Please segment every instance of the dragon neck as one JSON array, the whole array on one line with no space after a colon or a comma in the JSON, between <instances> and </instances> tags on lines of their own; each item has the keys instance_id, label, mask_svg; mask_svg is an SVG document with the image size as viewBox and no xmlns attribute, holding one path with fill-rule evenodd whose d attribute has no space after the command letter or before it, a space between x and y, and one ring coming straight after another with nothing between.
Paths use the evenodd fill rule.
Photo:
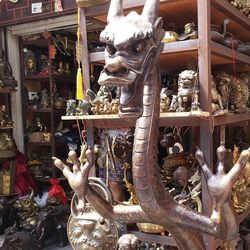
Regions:
<instances>
[{"instance_id":1,"label":"dragon neck","mask_svg":"<svg viewBox=\"0 0 250 250\"><path fill-rule=\"evenodd\" d=\"M177 224L181 224L185 217L185 213L190 213L190 217L192 217L192 212L177 204L169 193L165 189L161 181L158 163L158 142L160 105L160 72L157 64L150 71L144 86L143 97L143 113L136 123L134 143L133 154L133 182L138 201L143 210L152 221L165 227L173 236L176 239L179 249L203 250L204 248L202 237L199 232L192 233L192 230L188 230L187 228L177 226ZM185 220L188 224L188 219ZM203 224L202 219L200 224Z\"/></svg>"},{"instance_id":2,"label":"dragon neck","mask_svg":"<svg viewBox=\"0 0 250 250\"><path fill-rule=\"evenodd\" d=\"M136 123L134 144L133 153L133 181L137 197L140 204L149 217L155 217L155 209L159 210L159 204L161 203L162 195L165 191L163 185L161 184L157 156L158 148L157 150L158 144L159 119L160 107L159 103L160 89L160 75L158 66L154 66L149 73L144 85L143 96L143 113Z\"/></svg>"}]
</instances>

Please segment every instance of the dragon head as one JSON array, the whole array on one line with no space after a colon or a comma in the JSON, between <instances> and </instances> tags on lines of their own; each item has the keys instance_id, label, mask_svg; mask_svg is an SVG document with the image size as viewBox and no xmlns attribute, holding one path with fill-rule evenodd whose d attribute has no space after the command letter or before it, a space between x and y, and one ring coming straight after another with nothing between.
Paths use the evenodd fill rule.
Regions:
<instances>
[{"instance_id":1,"label":"dragon head","mask_svg":"<svg viewBox=\"0 0 250 250\"><path fill-rule=\"evenodd\" d=\"M107 19L107 25L100 35L100 40L106 44L105 55L105 65L103 70L100 75L99 82L100 85L111 86L116 86L121 88L120 103L120 108L119 112L120 116L140 116L142 112L143 88L151 69L157 64L159 56L163 48L161 41L164 35L164 31L162 29L162 19L158 17L159 7L159 0L147 0L141 15L133 11L126 16L124 16L122 6L122 0L111 0L111 2Z\"/></svg>"}]
</instances>

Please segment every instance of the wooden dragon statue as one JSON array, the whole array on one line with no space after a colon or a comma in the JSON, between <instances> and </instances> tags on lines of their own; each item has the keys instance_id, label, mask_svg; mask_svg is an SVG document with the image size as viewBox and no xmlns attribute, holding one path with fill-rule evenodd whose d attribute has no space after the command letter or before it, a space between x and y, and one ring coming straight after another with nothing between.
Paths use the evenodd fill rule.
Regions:
<instances>
[{"instance_id":1,"label":"wooden dragon statue","mask_svg":"<svg viewBox=\"0 0 250 250\"><path fill-rule=\"evenodd\" d=\"M162 225L174 238L180 250L201 250L205 249L203 234L208 234L228 240L232 240L238 237L238 225L233 211L230 204L230 197L232 186L244 167L250 154L250 149L243 151L238 161L228 173L224 173L224 166L226 149L222 146L217 149L218 161L218 166L216 174L212 173L205 162L203 153L199 150L195 154L202 168L213 203L213 211L211 217L199 213L177 203L163 186L160 181L159 168L157 164L157 138L159 129L160 95L160 73L158 63L158 59L163 47L161 41L164 34L162 27L162 18L158 17L160 0L147 0L141 15L133 11L124 17L122 6L122 0L111 0L108 16L108 23L105 29L101 34L100 39L107 44L105 52L105 65L99 79L99 84L109 86L121 86L120 107L119 113L121 118L128 119L132 116L137 118L134 137L133 160L133 183L140 205L114 205L102 197L90 184L88 177L89 171L93 164L93 149L88 149L86 153L87 160L86 164L81 164L75 152L71 151L68 155L74 164L72 171L57 158L53 158L56 166L63 171L77 197L77 202L74 209L79 213L84 210L85 198L97 212L105 218L113 221L134 222L147 222ZM92 235L91 241L81 235L80 228L78 232L78 240L82 237L84 244L80 245L75 249L115 249L115 247L104 246L98 245L95 240L101 235ZM124 234L118 241L118 249L135 249L135 236Z\"/></svg>"}]
</instances>

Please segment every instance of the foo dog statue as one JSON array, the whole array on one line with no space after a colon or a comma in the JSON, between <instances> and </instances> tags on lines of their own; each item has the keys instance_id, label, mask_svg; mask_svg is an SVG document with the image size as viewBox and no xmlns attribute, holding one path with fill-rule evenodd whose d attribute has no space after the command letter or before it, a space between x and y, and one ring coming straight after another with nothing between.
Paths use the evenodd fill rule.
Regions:
<instances>
[{"instance_id":1,"label":"foo dog statue","mask_svg":"<svg viewBox=\"0 0 250 250\"><path fill-rule=\"evenodd\" d=\"M90 147L86 152L87 163L81 164L76 153L71 150L69 157L73 164L73 171L59 159L53 158L55 164L63 173L68 180L71 187L75 191L76 198L72 204L73 211L77 217L73 216L71 223L81 223L80 217L85 213L85 198L101 216L106 220L114 221L151 223L161 225L173 236L179 249L184 250L205 250L205 245L202 234L208 234L231 241L238 237L238 224L230 203L231 190L237 178L243 169L250 155L250 149L243 151L238 161L226 175L224 171L225 154L226 150L223 145L217 149L218 161L217 173L213 174L205 161L203 154L199 149L196 153L196 157L202 168L213 205L212 213L210 217L179 204L172 197L162 186L159 172L157 152L158 141L160 105L160 78L158 60L164 45L161 41L164 35L162 27L163 21L158 17L160 0L147 0L141 15L135 12L130 13L124 17L122 6L122 0L111 0L106 29L101 34L100 38L102 42L107 44L105 55L105 65L99 79L99 85L111 86L115 85L121 87L119 115L123 118L137 117L134 139L133 154L133 183L139 205L129 205L121 204L115 205L104 198L91 186L88 178L90 170L94 163L93 151ZM187 91L180 95L180 109L185 109L185 102L192 100L192 93L197 98L196 87L192 92L195 77L195 73L188 72L181 76L180 86L187 86ZM124 233L120 238L116 237L112 248L103 244L95 249L126 249L136 249L136 236ZM90 243L79 245L74 249L88 249ZM98 233L94 237L106 243L104 237ZM84 237L80 229L77 234L77 238ZM194 98L195 104L198 104L198 99Z\"/></svg>"},{"instance_id":2,"label":"foo dog statue","mask_svg":"<svg viewBox=\"0 0 250 250\"><path fill-rule=\"evenodd\" d=\"M196 72L192 70L185 70L179 74L178 83L178 95L177 93L178 106L174 105L174 102L172 102L170 107L170 111L184 112L185 111L195 111L200 110L199 95L199 84L197 78L197 72Z\"/></svg>"}]
</instances>

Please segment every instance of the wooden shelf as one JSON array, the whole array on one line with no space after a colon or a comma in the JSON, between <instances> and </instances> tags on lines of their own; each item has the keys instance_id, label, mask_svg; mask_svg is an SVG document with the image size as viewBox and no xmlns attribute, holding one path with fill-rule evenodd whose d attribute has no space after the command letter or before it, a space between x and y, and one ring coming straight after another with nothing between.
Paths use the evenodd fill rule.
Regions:
<instances>
[{"instance_id":1,"label":"wooden shelf","mask_svg":"<svg viewBox=\"0 0 250 250\"><path fill-rule=\"evenodd\" d=\"M62 116L61 119L69 121L70 120L88 120L93 122L93 126L95 127L102 128L112 128L121 127L126 128L135 126L136 119L134 118L120 118L118 114L115 114L111 115L96 115L74 116ZM185 123L185 126L199 126L201 118L202 119L206 119L210 116L208 112L199 112L199 114L192 113L188 112L176 113L172 112L170 113L161 113L160 116L160 126L183 126Z\"/></svg>"},{"instance_id":2,"label":"wooden shelf","mask_svg":"<svg viewBox=\"0 0 250 250\"><path fill-rule=\"evenodd\" d=\"M194 63L197 64L198 59L198 55L199 39L194 40L182 41L165 44L164 49L160 57L160 68L163 69L174 70L178 69L180 71L187 68L190 63ZM233 53L232 49L215 42L211 41L211 45L212 57L211 56L212 65L229 65L233 63ZM95 52L89 54L89 58L91 63L98 64L104 64L104 52ZM250 64L250 57L235 50L234 52L235 61L239 63Z\"/></svg>"},{"instance_id":3,"label":"wooden shelf","mask_svg":"<svg viewBox=\"0 0 250 250\"><path fill-rule=\"evenodd\" d=\"M0 87L0 95L2 93L3 94L14 93L17 91L15 89L7 87Z\"/></svg>"},{"instance_id":4,"label":"wooden shelf","mask_svg":"<svg viewBox=\"0 0 250 250\"><path fill-rule=\"evenodd\" d=\"M53 72L52 76L55 81L59 81L65 83L70 83L75 84L76 78L76 77L69 76L65 74L54 74Z\"/></svg>"},{"instance_id":5,"label":"wooden shelf","mask_svg":"<svg viewBox=\"0 0 250 250\"><path fill-rule=\"evenodd\" d=\"M211 6L212 4L211 13L211 19L212 23L220 25L225 19L229 18L231 21L228 25L228 31L232 33L235 37L243 41L250 41L250 19L234 6L231 4L226 0L211 0Z\"/></svg>"},{"instance_id":6,"label":"wooden shelf","mask_svg":"<svg viewBox=\"0 0 250 250\"><path fill-rule=\"evenodd\" d=\"M47 113L51 112L51 109L49 108L45 108L47 109L30 109L26 110L29 112L36 113Z\"/></svg>"},{"instance_id":7,"label":"wooden shelf","mask_svg":"<svg viewBox=\"0 0 250 250\"><path fill-rule=\"evenodd\" d=\"M48 146L46 147L51 146L52 146L52 142L28 142L28 145L31 146Z\"/></svg>"},{"instance_id":8,"label":"wooden shelf","mask_svg":"<svg viewBox=\"0 0 250 250\"><path fill-rule=\"evenodd\" d=\"M11 126L8 126L4 127L0 126L0 130L4 130L13 129L15 127Z\"/></svg>"},{"instance_id":9,"label":"wooden shelf","mask_svg":"<svg viewBox=\"0 0 250 250\"><path fill-rule=\"evenodd\" d=\"M240 122L246 121L250 121L250 112L246 112L248 113L236 114L231 113L221 116L217 116L213 117L214 122L213 123L214 126L230 124Z\"/></svg>"}]
</instances>

